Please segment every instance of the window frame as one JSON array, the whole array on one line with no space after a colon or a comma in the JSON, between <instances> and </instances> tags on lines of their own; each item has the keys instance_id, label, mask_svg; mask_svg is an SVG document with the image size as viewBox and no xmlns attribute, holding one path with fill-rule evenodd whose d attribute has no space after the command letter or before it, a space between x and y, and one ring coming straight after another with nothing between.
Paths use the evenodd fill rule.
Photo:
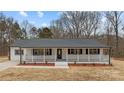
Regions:
<instances>
[{"instance_id":1,"label":"window frame","mask_svg":"<svg viewBox=\"0 0 124 93\"><path fill-rule=\"evenodd\" d=\"M109 55L109 49L103 49L103 55Z\"/></svg>"},{"instance_id":2,"label":"window frame","mask_svg":"<svg viewBox=\"0 0 124 93\"><path fill-rule=\"evenodd\" d=\"M77 49L77 53L80 55L84 54L83 53L83 49Z\"/></svg>"},{"instance_id":3,"label":"window frame","mask_svg":"<svg viewBox=\"0 0 124 93\"><path fill-rule=\"evenodd\" d=\"M45 49L45 55L49 55L47 56L52 55L52 49L50 47L49 49Z\"/></svg>"},{"instance_id":4,"label":"window frame","mask_svg":"<svg viewBox=\"0 0 124 93\"><path fill-rule=\"evenodd\" d=\"M14 53L16 54L14 55L21 55L19 54L24 55L24 50L22 50L22 48L20 53L20 49L15 49Z\"/></svg>"},{"instance_id":5,"label":"window frame","mask_svg":"<svg viewBox=\"0 0 124 93\"><path fill-rule=\"evenodd\" d=\"M77 49L71 48L72 49L68 49L68 55L77 55Z\"/></svg>"},{"instance_id":6,"label":"window frame","mask_svg":"<svg viewBox=\"0 0 124 93\"><path fill-rule=\"evenodd\" d=\"M89 54L93 55L97 55L100 54L100 49L89 49Z\"/></svg>"},{"instance_id":7,"label":"window frame","mask_svg":"<svg viewBox=\"0 0 124 93\"><path fill-rule=\"evenodd\" d=\"M44 49L33 49L33 56L45 55L44 54ZM35 53L36 53L36 54L35 55Z\"/></svg>"}]
</instances>

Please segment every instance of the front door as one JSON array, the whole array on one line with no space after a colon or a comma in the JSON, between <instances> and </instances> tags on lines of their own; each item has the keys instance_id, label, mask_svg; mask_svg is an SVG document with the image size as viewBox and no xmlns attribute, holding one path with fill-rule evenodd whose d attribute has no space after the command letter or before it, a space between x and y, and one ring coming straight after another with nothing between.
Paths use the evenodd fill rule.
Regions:
<instances>
[{"instance_id":1,"label":"front door","mask_svg":"<svg viewBox=\"0 0 124 93\"><path fill-rule=\"evenodd\" d=\"M57 59L62 59L62 49L57 49Z\"/></svg>"}]
</instances>

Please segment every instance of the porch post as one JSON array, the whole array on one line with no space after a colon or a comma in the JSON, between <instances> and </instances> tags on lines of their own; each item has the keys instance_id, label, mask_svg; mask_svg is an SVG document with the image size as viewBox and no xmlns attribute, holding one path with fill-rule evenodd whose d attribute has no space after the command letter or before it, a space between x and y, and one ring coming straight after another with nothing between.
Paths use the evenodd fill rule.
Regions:
<instances>
[{"instance_id":1,"label":"porch post","mask_svg":"<svg viewBox=\"0 0 124 93\"><path fill-rule=\"evenodd\" d=\"M56 61L56 57L57 53L56 55L57 51L57 48L54 49L55 55L55 63Z\"/></svg>"},{"instance_id":2,"label":"porch post","mask_svg":"<svg viewBox=\"0 0 124 93\"><path fill-rule=\"evenodd\" d=\"M44 49L44 59L43 59L45 63L45 47Z\"/></svg>"},{"instance_id":3,"label":"porch post","mask_svg":"<svg viewBox=\"0 0 124 93\"><path fill-rule=\"evenodd\" d=\"M24 52L24 65L26 61L27 50L25 47Z\"/></svg>"},{"instance_id":4,"label":"porch post","mask_svg":"<svg viewBox=\"0 0 124 93\"><path fill-rule=\"evenodd\" d=\"M66 60L68 63L68 48L66 48Z\"/></svg>"},{"instance_id":5,"label":"porch post","mask_svg":"<svg viewBox=\"0 0 124 93\"><path fill-rule=\"evenodd\" d=\"M22 58L21 47L20 48L20 64L22 64Z\"/></svg>"},{"instance_id":6,"label":"porch post","mask_svg":"<svg viewBox=\"0 0 124 93\"><path fill-rule=\"evenodd\" d=\"M79 49L77 49L77 62L79 62Z\"/></svg>"},{"instance_id":7,"label":"porch post","mask_svg":"<svg viewBox=\"0 0 124 93\"><path fill-rule=\"evenodd\" d=\"M32 50L32 63L33 61L33 48Z\"/></svg>"},{"instance_id":8,"label":"porch post","mask_svg":"<svg viewBox=\"0 0 124 93\"><path fill-rule=\"evenodd\" d=\"M32 56L32 63L33 61L33 54Z\"/></svg>"},{"instance_id":9,"label":"porch post","mask_svg":"<svg viewBox=\"0 0 124 93\"><path fill-rule=\"evenodd\" d=\"M109 64L111 64L111 58L110 60L111 54L111 48L109 48Z\"/></svg>"},{"instance_id":10,"label":"porch post","mask_svg":"<svg viewBox=\"0 0 124 93\"><path fill-rule=\"evenodd\" d=\"M88 62L92 61L90 59L90 54L89 56L90 52L89 50L90 50L88 47Z\"/></svg>"},{"instance_id":11,"label":"porch post","mask_svg":"<svg viewBox=\"0 0 124 93\"><path fill-rule=\"evenodd\" d=\"M99 61L102 62L102 61L103 49L100 49Z\"/></svg>"}]
</instances>

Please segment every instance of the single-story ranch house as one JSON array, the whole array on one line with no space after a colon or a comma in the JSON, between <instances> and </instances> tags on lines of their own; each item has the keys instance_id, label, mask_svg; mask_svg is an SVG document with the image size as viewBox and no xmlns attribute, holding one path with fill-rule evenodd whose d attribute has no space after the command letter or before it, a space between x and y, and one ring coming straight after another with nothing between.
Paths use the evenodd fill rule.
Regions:
<instances>
[{"instance_id":1,"label":"single-story ranch house","mask_svg":"<svg viewBox=\"0 0 124 93\"><path fill-rule=\"evenodd\" d=\"M28 40L16 40L10 47L10 57L12 61L18 61L21 63L19 64L36 63L46 63L44 64L51 63L55 63L53 64L58 65L67 64L65 65L72 64L111 64L110 61L110 47L102 44L95 40L81 39L32 39Z\"/></svg>"}]
</instances>

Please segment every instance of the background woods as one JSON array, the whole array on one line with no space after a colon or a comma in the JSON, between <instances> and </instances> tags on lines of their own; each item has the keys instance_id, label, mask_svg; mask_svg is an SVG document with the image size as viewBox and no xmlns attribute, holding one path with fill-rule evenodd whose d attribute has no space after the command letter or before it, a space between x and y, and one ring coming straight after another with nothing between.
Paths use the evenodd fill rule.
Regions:
<instances>
[{"instance_id":1,"label":"background woods","mask_svg":"<svg viewBox=\"0 0 124 93\"><path fill-rule=\"evenodd\" d=\"M124 17L123 12L111 11L102 12L98 12L92 11L93 12L87 11L88 12L78 11L69 11L67 12L62 12L60 16L57 20L52 20L50 25L46 27L38 27L25 20L21 23L10 17L8 17L1 13L0 16L0 56L7 56L9 53L9 45L13 43L15 40L19 39L44 38L55 38L60 39L58 38L69 39L95 39L100 41L112 47L112 56L120 56L118 57L124 56Z\"/></svg>"}]
</instances>

